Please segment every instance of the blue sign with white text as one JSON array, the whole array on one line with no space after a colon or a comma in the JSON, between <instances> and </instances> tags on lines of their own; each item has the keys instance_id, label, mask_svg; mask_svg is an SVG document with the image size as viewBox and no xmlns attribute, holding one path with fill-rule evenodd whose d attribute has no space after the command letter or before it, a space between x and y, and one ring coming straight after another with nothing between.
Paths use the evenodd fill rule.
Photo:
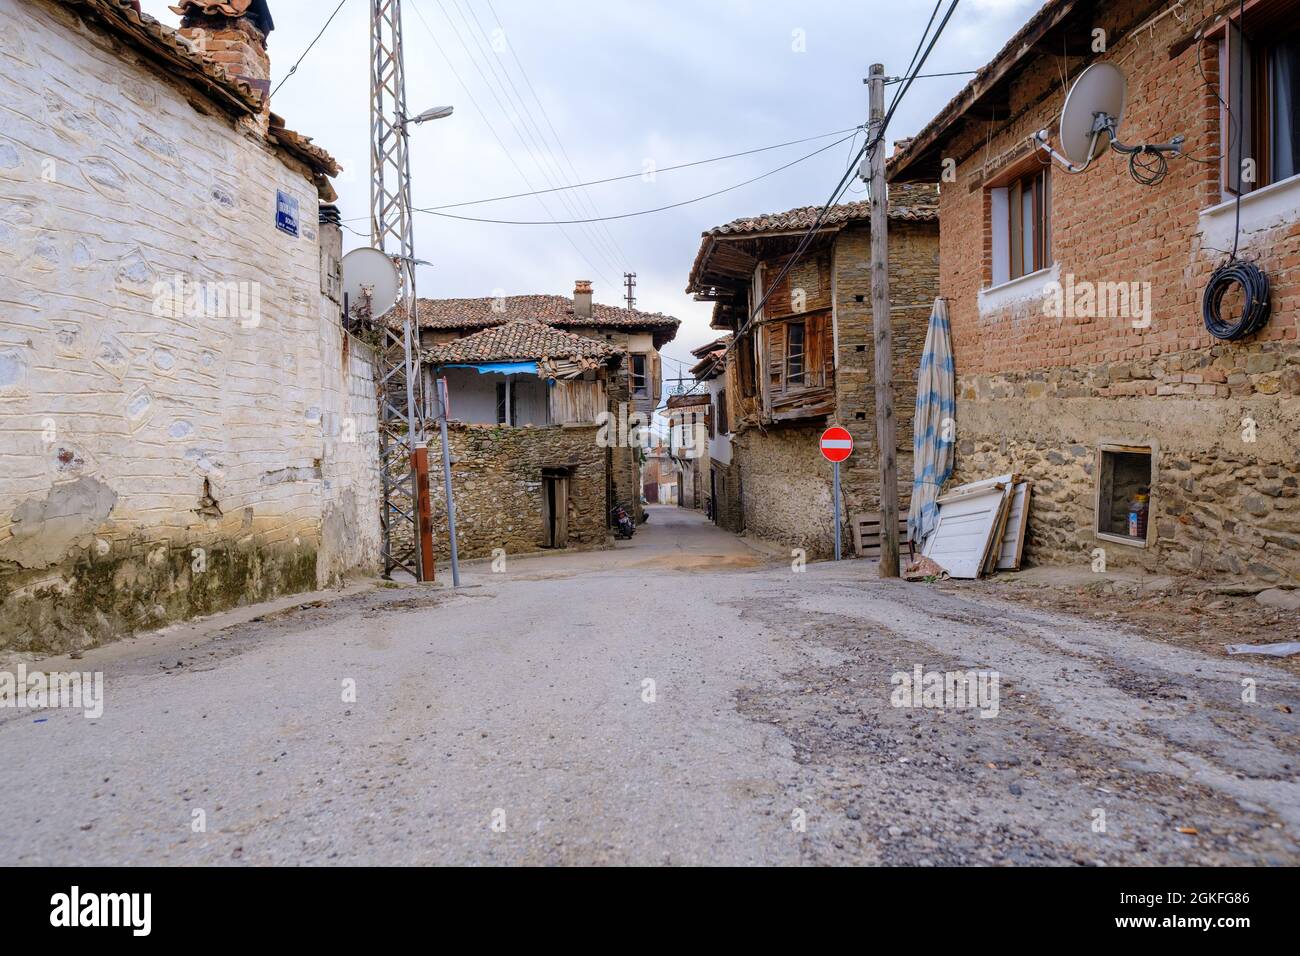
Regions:
<instances>
[{"instance_id":1,"label":"blue sign with white text","mask_svg":"<svg viewBox=\"0 0 1300 956\"><path fill-rule=\"evenodd\" d=\"M294 237L299 237L299 205L298 200L282 191L277 190L276 228Z\"/></svg>"}]
</instances>

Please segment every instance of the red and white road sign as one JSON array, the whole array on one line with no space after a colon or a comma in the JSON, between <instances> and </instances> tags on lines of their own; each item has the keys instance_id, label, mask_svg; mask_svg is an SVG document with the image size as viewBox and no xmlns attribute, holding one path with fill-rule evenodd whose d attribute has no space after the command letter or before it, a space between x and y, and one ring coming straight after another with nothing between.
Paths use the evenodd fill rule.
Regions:
<instances>
[{"instance_id":1,"label":"red and white road sign","mask_svg":"<svg viewBox=\"0 0 1300 956\"><path fill-rule=\"evenodd\" d=\"M827 429L821 437L820 442L821 453L829 462L838 463L844 461L851 455L853 448L853 440L851 435L844 427L834 426Z\"/></svg>"}]
</instances>

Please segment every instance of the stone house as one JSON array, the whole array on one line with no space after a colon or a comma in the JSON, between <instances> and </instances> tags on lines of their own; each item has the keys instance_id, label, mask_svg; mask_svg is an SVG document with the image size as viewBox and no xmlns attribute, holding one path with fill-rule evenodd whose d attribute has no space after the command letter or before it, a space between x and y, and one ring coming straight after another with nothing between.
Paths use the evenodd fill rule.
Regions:
<instances>
[{"instance_id":1,"label":"stone house","mask_svg":"<svg viewBox=\"0 0 1300 956\"><path fill-rule=\"evenodd\" d=\"M728 401L726 387L727 349L732 336L725 335L691 351L698 361L689 371L706 388L710 406L710 427L707 450L707 473L702 484L704 510L711 520L720 527L738 533L744 531L741 487L738 464L733 460Z\"/></svg>"},{"instance_id":2,"label":"stone house","mask_svg":"<svg viewBox=\"0 0 1300 956\"><path fill-rule=\"evenodd\" d=\"M685 289L699 300L715 301L712 327L732 334L719 392L725 395L731 463L724 483L739 512L727 524L822 556L833 552L832 468L819 453L818 438L829 424L843 425L855 436L855 453L842 467L842 504L845 516L878 511L879 497L874 428L874 350L870 297L870 211L868 202L838 204L829 210L807 250L783 278L779 278L803 234L815 223L820 207L804 207L777 214L745 218L705 231ZM938 284L938 215L934 187L904 186L892 190L889 199L889 263L900 474L910 475L915 374ZM712 377L721 363L701 361L699 376ZM746 329L746 322L766 295L766 303ZM844 541L851 541L847 520L843 529Z\"/></svg>"},{"instance_id":3,"label":"stone house","mask_svg":"<svg viewBox=\"0 0 1300 956\"><path fill-rule=\"evenodd\" d=\"M610 496L607 511L621 503L637 522L642 518L642 448L636 440L638 414L649 427L662 393L662 362L659 349L674 338L681 321L668 315L594 303L591 282L578 279L573 298L555 295L528 295L457 299L420 299L415 307L421 347L428 348L512 321L534 321L609 345L618 351L619 362L605 382L609 423L618 439L609 449ZM430 368L425 366L424 396L435 396Z\"/></svg>"},{"instance_id":4,"label":"stone house","mask_svg":"<svg viewBox=\"0 0 1300 956\"><path fill-rule=\"evenodd\" d=\"M0 647L53 652L101 643L142 628L336 582L347 573L374 571L379 553L379 485L375 462L375 384L369 352L340 327L341 236L330 178L339 171L333 159L271 114L264 84L270 72L265 39L272 26L264 1L232 0L233 14L206 14L202 4L182 2L183 27L175 31L120 0L0 0L0 249Z\"/></svg>"},{"instance_id":5,"label":"stone house","mask_svg":"<svg viewBox=\"0 0 1300 956\"><path fill-rule=\"evenodd\" d=\"M712 435L713 417L710 395L706 392L693 392L669 396L663 414L668 424L670 454L675 466L679 506L696 510L707 510L707 485L710 469L708 450L709 439Z\"/></svg>"},{"instance_id":6,"label":"stone house","mask_svg":"<svg viewBox=\"0 0 1300 956\"><path fill-rule=\"evenodd\" d=\"M608 449L600 439L601 417L608 409L608 386L622 363L624 352L609 343L571 333L536 320L513 320L422 350L421 363L432 379L443 378L447 381L449 432L459 555L469 558L491 555L499 549L510 555L549 548L605 546L611 484ZM435 517L434 538L441 557L450 556L444 483L431 479L430 489ZM441 439L435 430L430 443L430 462L441 460Z\"/></svg>"},{"instance_id":7,"label":"stone house","mask_svg":"<svg viewBox=\"0 0 1300 956\"><path fill-rule=\"evenodd\" d=\"M1246 1L1244 31L1238 31L1238 3L1050 0L889 165L891 183L941 183L941 292L948 299L957 379L955 483L1013 471L1034 478L1026 558L1041 563L1092 563L1100 556L1111 566L1294 582L1300 574L1300 325L1300 126L1294 106L1300 90L1296 0ZM1184 135L1185 155L1168 158L1167 174L1149 186L1135 180L1126 158L1105 150L1085 172L1071 175L1037 151L1031 137L1045 129L1056 144L1065 88L1085 67L1112 63L1127 76L1127 102L1119 134L1124 143L1162 143ZM1207 279L1238 248L1271 282L1271 314L1262 329L1235 341L1215 338L1202 315ZM1145 525L1127 521L1129 505L1144 488L1149 495ZM1240 307L1240 296L1229 296L1224 313Z\"/></svg>"}]
</instances>

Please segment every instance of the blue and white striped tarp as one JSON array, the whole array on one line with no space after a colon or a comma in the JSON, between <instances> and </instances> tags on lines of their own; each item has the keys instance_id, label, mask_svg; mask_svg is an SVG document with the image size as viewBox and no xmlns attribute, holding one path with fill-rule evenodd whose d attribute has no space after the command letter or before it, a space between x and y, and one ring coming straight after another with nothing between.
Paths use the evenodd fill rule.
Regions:
<instances>
[{"instance_id":1,"label":"blue and white striped tarp","mask_svg":"<svg viewBox=\"0 0 1300 956\"><path fill-rule=\"evenodd\" d=\"M914 424L914 479L908 521L910 537L918 552L925 539L936 527L938 510L936 502L941 487L953 471L955 435L955 372L946 299L937 298L932 310L926 339L918 371Z\"/></svg>"}]
</instances>

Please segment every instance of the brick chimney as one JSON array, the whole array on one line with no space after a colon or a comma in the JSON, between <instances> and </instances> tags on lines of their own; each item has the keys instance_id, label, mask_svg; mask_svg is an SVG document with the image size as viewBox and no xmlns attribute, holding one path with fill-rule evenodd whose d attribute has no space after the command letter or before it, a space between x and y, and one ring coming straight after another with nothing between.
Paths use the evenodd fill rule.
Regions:
<instances>
[{"instance_id":1,"label":"brick chimney","mask_svg":"<svg viewBox=\"0 0 1300 956\"><path fill-rule=\"evenodd\" d=\"M593 314L593 297L592 284L590 280L576 280L573 299L574 305L573 309L575 317L586 318L591 318Z\"/></svg>"},{"instance_id":2,"label":"brick chimney","mask_svg":"<svg viewBox=\"0 0 1300 956\"><path fill-rule=\"evenodd\" d=\"M212 61L221 65L228 74L247 83L261 95L262 111L259 124L264 132L268 128L270 110L270 61L267 49L267 39L274 26L266 0L226 0L222 2L207 0L180 0L171 10L181 16L180 34Z\"/></svg>"}]
</instances>

